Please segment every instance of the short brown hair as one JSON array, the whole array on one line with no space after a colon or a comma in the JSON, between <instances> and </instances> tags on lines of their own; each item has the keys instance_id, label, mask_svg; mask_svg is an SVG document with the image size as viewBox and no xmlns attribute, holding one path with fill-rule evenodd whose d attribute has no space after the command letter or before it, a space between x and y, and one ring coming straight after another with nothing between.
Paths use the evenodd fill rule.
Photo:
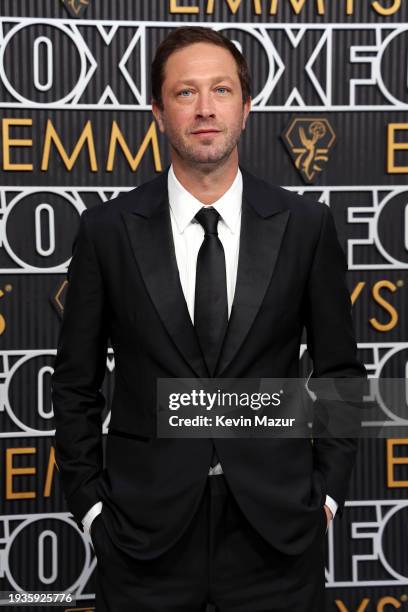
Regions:
<instances>
[{"instance_id":1,"label":"short brown hair","mask_svg":"<svg viewBox=\"0 0 408 612\"><path fill-rule=\"evenodd\" d=\"M182 26L177 28L166 37L160 44L157 50L151 66L151 79L152 97L159 107L163 107L161 91L164 78L165 65L171 54L178 50L193 44L203 42L213 44L224 48L230 52L234 58L236 63L242 91L243 103L247 101L251 94L251 88L250 75L247 63L244 57L233 42L218 32L206 27L196 26Z\"/></svg>"}]
</instances>

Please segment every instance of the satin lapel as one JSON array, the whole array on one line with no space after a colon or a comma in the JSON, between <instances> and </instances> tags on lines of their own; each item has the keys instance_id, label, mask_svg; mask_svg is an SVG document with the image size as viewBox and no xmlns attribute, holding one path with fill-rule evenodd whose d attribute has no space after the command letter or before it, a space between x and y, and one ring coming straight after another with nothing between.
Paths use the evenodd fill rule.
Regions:
<instances>
[{"instance_id":1,"label":"satin lapel","mask_svg":"<svg viewBox=\"0 0 408 612\"><path fill-rule=\"evenodd\" d=\"M208 373L189 314L179 277L173 241L169 208L165 200L152 216L148 217L132 212L122 212L137 264L151 298L165 327L184 358L199 377L207 377Z\"/></svg>"},{"instance_id":2,"label":"satin lapel","mask_svg":"<svg viewBox=\"0 0 408 612\"><path fill-rule=\"evenodd\" d=\"M220 376L235 356L246 337L252 325L261 305L272 276L290 212L286 210L281 211L264 218L257 214L244 198L242 209L241 230L236 288L228 326L216 371L214 376Z\"/></svg>"}]
</instances>

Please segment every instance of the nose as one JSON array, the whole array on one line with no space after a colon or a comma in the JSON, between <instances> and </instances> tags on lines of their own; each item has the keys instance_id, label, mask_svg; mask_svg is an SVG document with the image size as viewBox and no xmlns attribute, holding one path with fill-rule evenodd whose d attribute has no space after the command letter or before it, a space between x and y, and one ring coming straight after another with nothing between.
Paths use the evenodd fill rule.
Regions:
<instances>
[{"instance_id":1,"label":"nose","mask_svg":"<svg viewBox=\"0 0 408 612\"><path fill-rule=\"evenodd\" d=\"M197 97L196 116L200 118L208 118L215 117L215 108L214 101L211 95L211 92L207 91L208 92L201 92Z\"/></svg>"}]
</instances>

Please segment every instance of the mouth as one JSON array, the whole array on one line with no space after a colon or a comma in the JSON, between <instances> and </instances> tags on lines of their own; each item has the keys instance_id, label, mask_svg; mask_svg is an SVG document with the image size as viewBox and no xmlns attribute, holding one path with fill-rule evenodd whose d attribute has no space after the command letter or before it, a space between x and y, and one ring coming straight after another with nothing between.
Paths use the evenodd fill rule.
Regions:
<instances>
[{"instance_id":1,"label":"mouth","mask_svg":"<svg viewBox=\"0 0 408 612\"><path fill-rule=\"evenodd\" d=\"M192 132L193 135L202 135L215 134L220 133L220 130L212 129L200 129L202 130L197 130Z\"/></svg>"}]
</instances>

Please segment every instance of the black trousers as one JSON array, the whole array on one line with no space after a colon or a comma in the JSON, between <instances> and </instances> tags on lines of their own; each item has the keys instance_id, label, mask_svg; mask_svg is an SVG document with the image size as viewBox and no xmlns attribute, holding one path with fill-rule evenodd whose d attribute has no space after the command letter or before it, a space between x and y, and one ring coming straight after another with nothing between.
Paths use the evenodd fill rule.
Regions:
<instances>
[{"instance_id":1,"label":"black trousers","mask_svg":"<svg viewBox=\"0 0 408 612\"><path fill-rule=\"evenodd\" d=\"M205 612L209 603L218 612L325 612L324 599L325 591L324 572L326 517L322 508L321 525L313 544L300 556L286 556L269 545L249 523L232 496L224 475L209 476L202 500L187 529L175 545L160 557L147 561L137 561L125 554L114 545L104 525L103 515L97 516L91 530L97 560L96 579L96 612Z\"/></svg>"}]
</instances>

